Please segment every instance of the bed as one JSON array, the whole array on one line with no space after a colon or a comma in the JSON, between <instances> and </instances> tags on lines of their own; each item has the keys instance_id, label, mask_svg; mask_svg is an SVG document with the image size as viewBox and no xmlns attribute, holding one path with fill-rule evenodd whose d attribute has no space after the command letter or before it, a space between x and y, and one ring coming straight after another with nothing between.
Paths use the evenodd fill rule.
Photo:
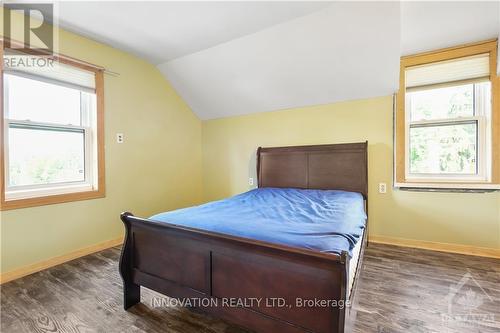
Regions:
<instances>
[{"instance_id":1,"label":"bed","mask_svg":"<svg viewBox=\"0 0 500 333\"><path fill-rule=\"evenodd\" d=\"M367 240L367 142L343 144L266 148L257 149L257 166L258 188L231 198L198 206L155 215L148 219L136 217L127 212L120 215L127 231L120 261L120 272L124 285L124 309L129 308L140 301L140 285L152 289L170 297L192 300L199 309L256 332L303 332L334 333L349 332L355 317L355 307L346 305L355 303L356 287Z\"/></svg>"}]
</instances>

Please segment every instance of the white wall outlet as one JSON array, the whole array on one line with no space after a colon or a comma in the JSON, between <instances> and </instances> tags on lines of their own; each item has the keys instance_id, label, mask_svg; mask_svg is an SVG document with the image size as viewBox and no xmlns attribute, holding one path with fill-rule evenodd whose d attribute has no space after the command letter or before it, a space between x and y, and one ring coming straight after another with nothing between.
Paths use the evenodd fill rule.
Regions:
<instances>
[{"instance_id":1,"label":"white wall outlet","mask_svg":"<svg viewBox=\"0 0 500 333\"><path fill-rule=\"evenodd\" d=\"M254 184L254 178L250 177L252 178L249 178L248 182L249 186L253 186Z\"/></svg>"},{"instance_id":2,"label":"white wall outlet","mask_svg":"<svg viewBox=\"0 0 500 333\"><path fill-rule=\"evenodd\" d=\"M123 143L124 143L124 137L123 133L117 133L116 136L116 142L120 144Z\"/></svg>"},{"instance_id":3,"label":"white wall outlet","mask_svg":"<svg viewBox=\"0 0 500 333\"><path fill-rule=\"evenodd\" d=\"M387 184L385 183L379 183L378 188L379 193L385 194L386 192L387 194Z\"/></svg>"}]
</instances>

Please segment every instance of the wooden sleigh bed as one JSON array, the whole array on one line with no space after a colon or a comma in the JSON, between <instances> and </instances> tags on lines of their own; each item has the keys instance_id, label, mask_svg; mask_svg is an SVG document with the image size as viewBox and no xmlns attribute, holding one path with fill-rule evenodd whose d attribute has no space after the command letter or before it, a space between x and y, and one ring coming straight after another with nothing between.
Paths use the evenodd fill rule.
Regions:
<instances>
[{"instance_id":1,"label":"wooden sleigh bed","mask_svg":"<svg viewBox=\"0 0 500 333\"><path fill-rule=\"evenodd\" d=\"M140 301L140 285L171 297L197 299L257 298L266 300L259 305L240 307L209 306L202 306L201 310L240 326L259 332L281 333L292 332L338 333L349 332L355 317L355 307L338 306L341 302L354 304L359 273L362 267L363 253L367 240L367 233L365 228L356 261L351 260L347 252L333 254L287 246L158 222L133 216L131 213L122 213L121 217L126 229L126 236L120 260L120 272L124 285L124 308L127 309ZM271 148L259 148L257 152L258 187L284 187L314 189L338 189L361 193L365 200L365 211L367 206L368 187L367 164L367 142L359 143ZM336 300L337 306L313 307L268 306L280 298L292 304L296 298L311 300Z\"/></svg>"}]
</instances>

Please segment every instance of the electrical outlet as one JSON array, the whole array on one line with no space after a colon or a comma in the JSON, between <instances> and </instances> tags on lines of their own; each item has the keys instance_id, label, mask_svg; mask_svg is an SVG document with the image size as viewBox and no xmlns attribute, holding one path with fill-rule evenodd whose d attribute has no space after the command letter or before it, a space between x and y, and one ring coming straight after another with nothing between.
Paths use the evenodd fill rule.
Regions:
<instances>
[{"instance_id":1,"label":"electrical outlet","mask_svg":"<svg viewBox=\"0 0 500 333\"><path fill-rule=\"evenodd\" d=\"M123 143L124 143L124 137L123 133L117 133L116 136L116 142L120 144Z\"/></svg>"},{"instance_id":2,"label":"electrical outlet","mask_svg":"<svg viewBox=\"0 0 500 333\"><path fill-rule=\"evenodd\" d=\"M387 194L387 187L386 183L379 183L378 188L379 193L385 194L386 192Z\"/></svg>"},{"instance_id":3,"label":"electrical outlet","mask_svg":"<svg viewBox=\"0 0 500 333\"><path fill-rule=\"evenodd\" d=\"M253 186L254 184L254 178L249 178L248 182L249 186Z\"/></svg>"}]
</instances>

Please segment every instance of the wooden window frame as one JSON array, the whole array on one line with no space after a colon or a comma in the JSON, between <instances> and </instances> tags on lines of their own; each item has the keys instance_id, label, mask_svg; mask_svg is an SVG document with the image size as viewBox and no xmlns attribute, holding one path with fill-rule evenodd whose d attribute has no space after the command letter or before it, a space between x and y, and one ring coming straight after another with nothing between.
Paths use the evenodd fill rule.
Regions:
<instances>
[{"instance_id":1,"label":"wooden window frame","mask_svg":"<svg viewBox=\"0 0 500 333\"><path fill-rule=\"evenodd\" d=\"M4 137L4 121L5 117L4 108L3 84L4 80L4 45L3 40L0 40L0 57L1 61L0 68L0 168L0 210L8 210L54 204L84 200L101 198L105 197L105 173L104 130L104 69L100 67L69 57L60 54L46 55L56 61L95 73L96 107L97 168L97 188L92 190L87 190L76 192L41 196L18 199L6 200L5 193L5 178ZM21 46L23 45L11 40L9 44L13 45Z\"/></svg>"},{"instance_id":2,"label":"wooden window frame","mask_svg":"<svg viewBox=\"0 0 500 333\"><path fill-rule=\"evenodd\" d=\"M400 66L399 89L396 95L394 149L394 182L396 187L407 188L431 188L470 189L500 189L500 76L497 75L497 61L498 43L497 39L490 40L427 52L414 55L406 56L401 57ZM489 181L481 181L469 182L458 180L456 181L450 180L435 182L429 182L428 180L406 179L406 162L407 164L405 141L406 131L405 97L406 93L405 80L406 82L405 74L406 68L414 66L427 64L482 54L489 53L489 60L492 104L491 111L491 177Z\"/></svg>"}]
</instances>

